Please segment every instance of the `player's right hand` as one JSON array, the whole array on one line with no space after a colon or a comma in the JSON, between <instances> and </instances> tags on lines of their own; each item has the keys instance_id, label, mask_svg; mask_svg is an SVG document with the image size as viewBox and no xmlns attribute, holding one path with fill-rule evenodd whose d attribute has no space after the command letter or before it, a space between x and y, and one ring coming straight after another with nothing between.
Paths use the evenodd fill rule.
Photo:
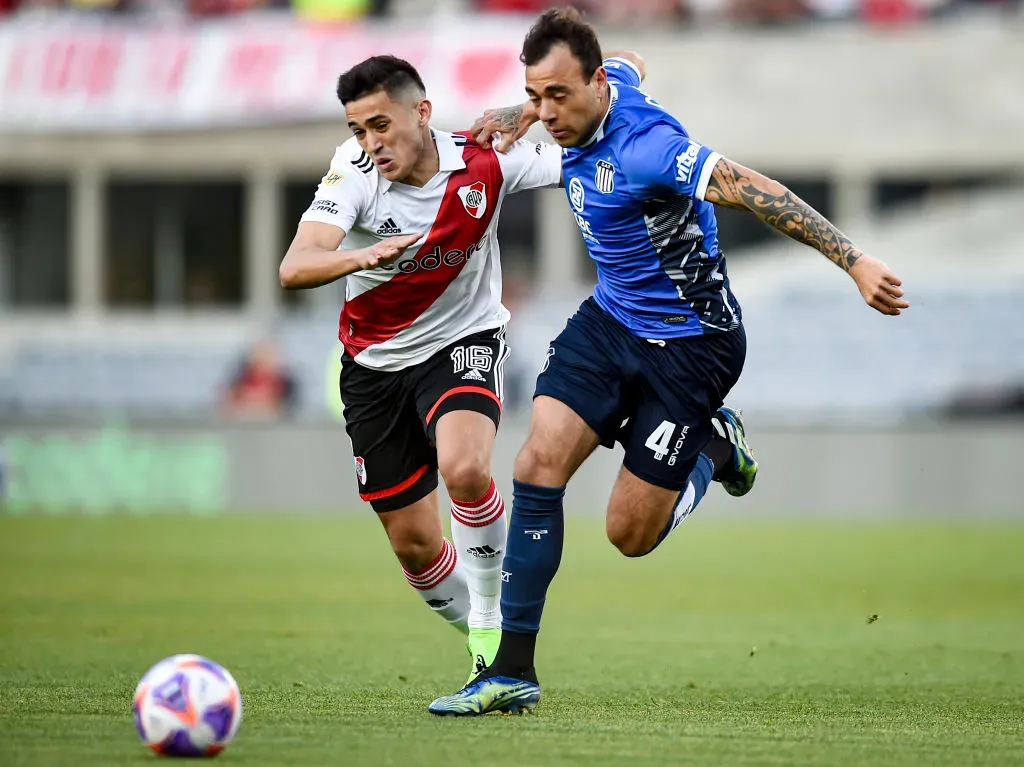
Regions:
<instances>
[{"instance_id":1,"label":"player's right hand","mask_svg":"<svg viewBox=\"0 0 1024 767\"><path fill-rule=\"evenodd\" d=\"M529 129L539 118L533 103L527 100L523 105L501 109L487 109L481 117L475 120L470 132L474 140L481 146L486 148L493 145L498 152L505 153L514 143L525 135Z\"/></svg>"},{"instance_id":2,"label":"player's right hand","mask_svg":"<svg viewBox=\"0 0 1024 767\"><path fill-rule=\"evenodd\" d=\"M357 260L360 269L373 269L391 264L396 260L410 247L423 238L424 233L412 233L393 236L379 242L370 247L360 251Z\"/></svg>"}]
</instances>

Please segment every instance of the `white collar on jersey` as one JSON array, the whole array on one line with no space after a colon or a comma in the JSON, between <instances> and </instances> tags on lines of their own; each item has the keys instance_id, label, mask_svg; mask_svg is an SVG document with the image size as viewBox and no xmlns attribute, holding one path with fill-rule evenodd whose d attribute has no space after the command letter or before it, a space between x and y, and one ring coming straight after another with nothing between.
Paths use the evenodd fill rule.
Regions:
<instances>
[{"instance_id":1,"label":"white collar on jersey","mask_svg":"<svg viewBox=\"0 0 1024 767\"><path fill-rule=\"evenodd\" d=\"M585 142L579 146L579 149L583 149L600 140L605 136L605 128L608 118L615 107L618 96L618 92L615 84L609 82L609 104L606 112L594 134Z\"/></svg>"},{"instance_id":2,"label":"white collar on jersey","mask_svg":"<svg viewBox=\"0 0 1024 767\"><path fill-rule=\"evenodd\" d=\"M439 172L451 172L463 169L467 166L463 158L463 145L456 143L453 134L430 128L438 152L439 166ZM389 189L392 182L378 173L379 191L383 193Z\"/></svg>"}]
</instances>

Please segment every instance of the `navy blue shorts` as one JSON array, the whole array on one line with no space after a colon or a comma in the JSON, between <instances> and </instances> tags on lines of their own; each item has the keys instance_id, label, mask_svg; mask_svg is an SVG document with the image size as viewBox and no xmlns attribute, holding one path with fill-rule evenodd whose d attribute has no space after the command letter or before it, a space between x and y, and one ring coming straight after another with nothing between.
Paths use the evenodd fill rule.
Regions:
<instances>
[{"instance_id":1,"label":"navy blue shorts","mask_svg":"<svg viewBox=\"0 0 1024 767\"><path fill-rule=\"evenodd\" d=\"M740 377L746 353L746 337L742 326L731 331L653 342L635 336L589 297L569 320L565 328L551 344L545 366L539 376L534 396L548 396L567 404L600 436L603 446L612 447L617 440L625 449L624 467L640 478L656 486L682 491L700 453L712 437L711 417Z\"/></svg>"}]
</instances>

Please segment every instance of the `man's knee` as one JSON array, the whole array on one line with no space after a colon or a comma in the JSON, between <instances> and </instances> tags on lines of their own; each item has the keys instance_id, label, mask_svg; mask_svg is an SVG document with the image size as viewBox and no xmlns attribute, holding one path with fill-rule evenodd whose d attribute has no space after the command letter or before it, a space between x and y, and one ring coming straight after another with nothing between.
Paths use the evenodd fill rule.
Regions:
<instances>
[{"instance_id":1,"label":"man's knee","mask_svg":"<svg viewBox=\"0 0 1024 767\"><path fill-rule=\"evenodd\" d=\"M656 537L652 541L645 530L640 529L609 519L607 527L607 534L610 542L626 557L640 557L645 555L653 549Z\"/></svg>"},{"instance_id":2,"label":"man's knee","mask_svg":"<svg viewBox=\"0 0 1024 767\"><path fill-rule=\"evenodd\" d=\"M442 546L442 534L436 510L428 503L421 502L412 506L392 512L384 512L379 515L392 549L399 561L406 570L413 573L423 572L440 553Z\"/></svg>"},{"instance_id":3,"label":"man's knee","mask_svg":"<svg viewBox=\"0 0 1024 767\"><path fill-rule=\"evenodd\" d=\"M397 558L406 570L413 573L420 573L430 565L440 552L442 543L440 538L429 536L415 530L396 530L389 536L392 548Z\"/></svg>"},{"instance_id":4,"label":"man's knee","mask_svg":"<svg viewBox=\"0 0 1024 767\"><path fill-rule=\"evenodd\" d=\"M448 458L442 458L439 462L439 469L450 497L462 501L473 501L483 496L488 490L491 480L491 473L488 457L482 453L467 452Z\"/></svg>"},{"instance_id":5,"label":"man's knee","mask_svg":"<svg viewBox=\"0 0 1024 767\"><path fill-rule=\"evenodd\" d=\"M535 484L548 485L554 483L554 487L565 482L562 476L565 472L565 457L555 446L537 438L531 438L520 450L514 463L514 476L517 480Z\"/></svg>"},{"instance_id":6,"label":"man's knee","mask_svg":"<svg viewBox=\"0 0 1024 767\"><path fill-rule=\"evenodd\" d=\"M655 547L664 525L660 520L654 509L631 509L618 511L610 508L607 515L606 530L609 541L626 557L641 557L651 552Z\"/></svg>"}]
</instances>

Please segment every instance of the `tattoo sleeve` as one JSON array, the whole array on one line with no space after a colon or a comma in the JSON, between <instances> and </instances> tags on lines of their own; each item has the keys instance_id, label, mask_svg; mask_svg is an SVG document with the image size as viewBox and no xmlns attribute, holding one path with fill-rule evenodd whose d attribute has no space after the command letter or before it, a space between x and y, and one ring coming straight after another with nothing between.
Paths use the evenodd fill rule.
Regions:
<instances>
[{"instance_id":1,"label":"tattoo sleeve","mask_svg":"<svg viewBox=\"0 0 1024 767\"><path fill-rule=\"evenodd\" d=\"M704 196L705 200L721 206L751 211L767 224L797 241L811 246L845 271L849 271L861 255L861 251L840 231L817 211L781 184L745 167L721 157L714 168Z\"/></svg>"}]
</instances>

